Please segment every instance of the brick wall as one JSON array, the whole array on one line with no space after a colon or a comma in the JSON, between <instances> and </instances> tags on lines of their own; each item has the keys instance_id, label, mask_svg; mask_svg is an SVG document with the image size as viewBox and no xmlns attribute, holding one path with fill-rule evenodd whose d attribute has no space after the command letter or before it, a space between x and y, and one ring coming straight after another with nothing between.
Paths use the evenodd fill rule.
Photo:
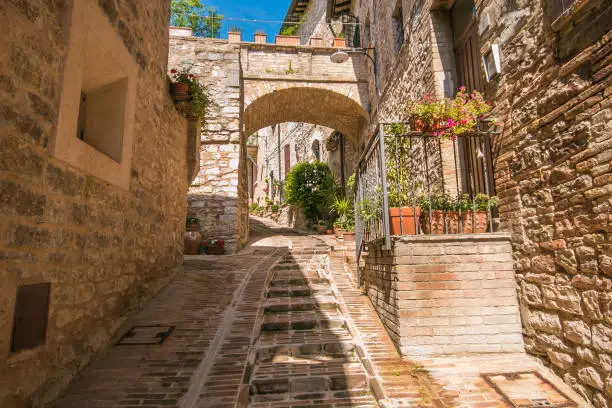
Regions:
<instances>
[{"instance_id":1,"label":"brick wall","mask_svg":"<svg viewBox=\"0 0 612 408\"><path fill-rule=\"evenodd\" d=\"M473 352L518 352L523 350L520 319L517 300L509 234L498 233L481 235L413 236L394 239L391 250L384 250L381 243L371 245L365 260L365 268L362 276L364 287L390 336L403 355L410 355Z\"/></svg>"},{"instance_id":2,"label":"brick wall","mask_svg":"<svg viewBox=\"0 0 612 408\"><path fill-rule=\"evenodd\" d=\"M172 276L172 267L182 262L182 244L185 221L187 180L186 151L186 123L176 110L168 93L166 74L169 1L154 2L100 1L104 13L138 66L138 75L131 171L128 190L104 182L55 158L49 153L48 146L54 137L63 82L64 60L67 50L66 22L69 2L32 1L2 2L0 9L1 40L0 111L0 406L23 402L40 408L57 396L83 367L106 346L129 312L136 309ZM45 345L18 353L10 353L10 347L16 291L19 285L51 281L50 309Z\"/></svg>"}]
</instances>

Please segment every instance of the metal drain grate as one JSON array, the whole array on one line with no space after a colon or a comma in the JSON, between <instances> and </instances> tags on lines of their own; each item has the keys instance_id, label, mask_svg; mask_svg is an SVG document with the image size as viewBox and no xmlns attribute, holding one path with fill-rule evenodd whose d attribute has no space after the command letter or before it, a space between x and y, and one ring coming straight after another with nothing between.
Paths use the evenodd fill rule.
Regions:
<instances>
[{"instance_id":1,"label":"metal drain grate","mask_svg":"<svg viewBox=\"0 0 612 408\"><path fill-rule=\"evenodd\" d=\"M132 345L159 345L163 343L174 330L175 326L169 326L154 325L150 326L134 326L115 344L119 346Z\"/></svg>"},{"instance_id":2,"label":"metal drain grate","mask_svg":"<svg viewBox=\"0 0 612 408\"><path fill-rule=\"evenodd\" d=\"M490 385L514 408L538 408L543 407L556 408L577 407L576 403L536 371L526 371L524 372L494 373L486 374L482 374L483 379Z\"/></svg>"}]
</instances>

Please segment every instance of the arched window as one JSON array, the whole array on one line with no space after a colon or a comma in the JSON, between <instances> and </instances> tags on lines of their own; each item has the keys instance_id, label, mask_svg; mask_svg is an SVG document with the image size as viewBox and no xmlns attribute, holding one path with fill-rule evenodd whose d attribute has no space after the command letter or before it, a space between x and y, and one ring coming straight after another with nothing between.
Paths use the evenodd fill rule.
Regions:
<instances>
[{"instance_id":1,"label":"arched window","mask_svg":"<svg viewBox=\"0 0 612 408\"><path fill-rule=\"evenodd\" d=\"M321 159L320 143L319 140L315 139L312 144L312 151L314 156L317 161L320 161Z\"/></svg>"}]
</instances>

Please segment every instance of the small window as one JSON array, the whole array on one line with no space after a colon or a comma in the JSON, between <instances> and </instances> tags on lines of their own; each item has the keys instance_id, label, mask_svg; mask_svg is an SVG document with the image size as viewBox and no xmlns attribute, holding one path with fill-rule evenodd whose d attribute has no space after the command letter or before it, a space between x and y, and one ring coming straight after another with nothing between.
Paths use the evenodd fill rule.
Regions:
<instances>
[{"instance_id":1,"label":"small window","mask_svg":"<svg viewBox=\"0 0 612 408\"><path fill-rule=\"evenodd\" d=\"M314 140L312 144L312 150L314 157L316 161L320 161L321 159L320 144L319 140Z\"/></svg>"},{"instance_id":2,"label":"small window","mask_svg":"<svg viewBox=\"0 0 612 408\"><path fill-rule=\"evenodd\" d=\"M395 48L395 52L401 50L403 44L405 35L404 30L403 16L403 12L401 0L398 0L396 8L393 14L393 29Z\"/></svg>"},{"instance_id":3,"label":"small window","mask_svg":"<svg viewBox=\"0 0 612 408\"><path fill-rule=\"evenodd\" d=\"M554 21L561 17L566 11L568 11L575 2L575 0L552 0L552 21Z\"/></svg>"},{"instance_id":4,"label":"small window","mask_svg":"<svg viewBox=\"0 0 612 408\"><path fill-rule=\"evenodd\" d=\"M485 70L485 74L488 82L501 72L501 65L499 48L498 44L492 44L489 50L483 57L483 63Z\"/></svg>"},{"instance_id":5,"label":"small window","mask_svg":"<svg viewBox=\"0 0 612 408\"><path fill-rule=\"evenodd\" d=\"M16 352L37 347L45 343L48 317L49 298L51 283L41 283L22 286L18 288L17 292L11 346L11 351Z\"/></svg>"}]
</instances>

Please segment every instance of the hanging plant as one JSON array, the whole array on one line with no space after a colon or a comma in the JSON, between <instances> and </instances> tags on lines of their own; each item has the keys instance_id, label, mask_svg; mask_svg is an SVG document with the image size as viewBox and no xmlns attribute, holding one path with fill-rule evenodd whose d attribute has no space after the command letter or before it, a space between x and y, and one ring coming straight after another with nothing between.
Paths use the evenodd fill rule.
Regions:
<instances>
[{"instance_id":1,"label":"hanging plant","mask_svg":"<svg viewBox=\"0 0 612 408\"><path fill-rule=\"evenodd\" d=\"M196 75L186 70L179 71L173 68L170 72L172 75L172 88L174 99L177 101L184 101L188 102L189 110L189 115L195 117L204 118L212 102L210 96L206 87L199 82Z\"/></svg>"},{"instance_id":2,"label":"hanging plant","mask_svg":"<svg viewBox=\"0 0 612 408\"><path fill-rule=\"evenodd\" d=\"M326 141L325 147L326 146L326 151L334 151L338 149L339 143L339 133L335 133L329 137Z\"/></svg>"}]
</instances>

